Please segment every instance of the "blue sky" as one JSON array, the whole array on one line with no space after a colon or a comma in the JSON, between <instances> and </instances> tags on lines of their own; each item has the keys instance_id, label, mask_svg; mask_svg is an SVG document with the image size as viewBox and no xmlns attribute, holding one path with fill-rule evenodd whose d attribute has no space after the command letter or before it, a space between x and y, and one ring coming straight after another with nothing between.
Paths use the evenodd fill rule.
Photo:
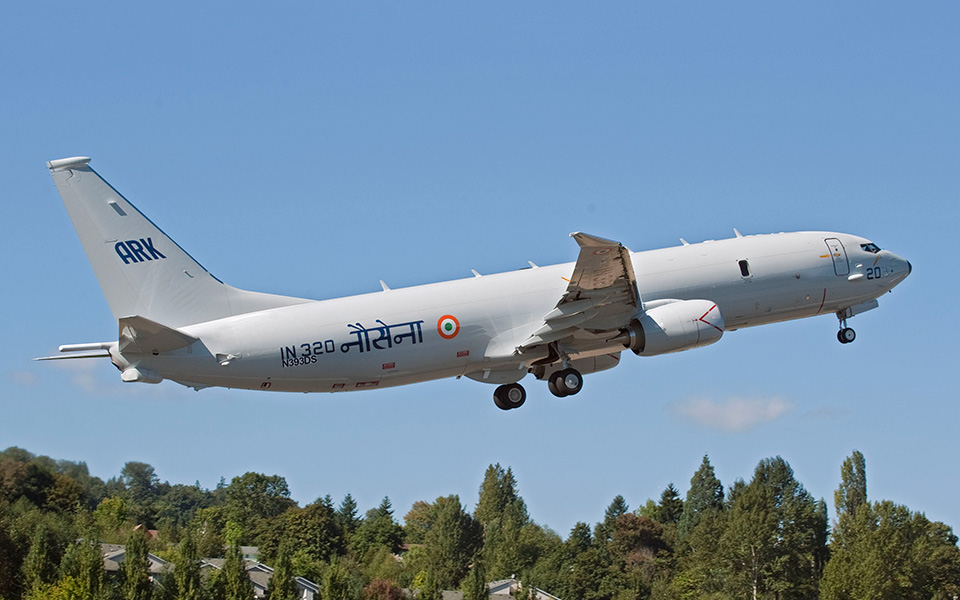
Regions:
<instances>
[{"instance_id":1,"label":"blue sky","mask_svg":"<svg viewBox=\"0 0 960 600\"><path fill-rule=\"evenodd\" d=\"M455 493L472 508L487 464L511 465L533 518L566 536L576 521L596 522L617 493L635 508L673 482L683 492L705 452L725 485L750 476L759 459L781 454L814 496L832 501L841 462L855 448L866 454L870 498L892 500L959 527L958 369L953 306L959 293L954 262L960 186L960 6L955 3L635 3L259 3L101 3L95 11L74 2L7 3L0 11L0 216L7 232L0 239L6 283L0 298L5 342L0 349L0 447L15 445L58 458L84 460L99 477L114 477L128 460L149 462L162 480L208 486L251 470L285 476L298 502L351 492L365 510L389 494L400 518L414 501ZM556 400L540 382L527 381L528 401L521 410L502 413L492 405L492 386L453 380L347 395L290 395L123 384L107 361L30 362L64 344L115 338L117 330L43 162L73 155L92 156L92 166L219 278L238 287L321 299L379 290L379 278L394 288L507 270L575 260L571 231L588 231L642 250L745 233L822 229L860 234L912 261L914 274L869 313L853 318L857 343L840 346L831 316L728 333L719 344L678 355L624 359L617 369L588 377L579 396Z\"/></svg>"}]
</instances>

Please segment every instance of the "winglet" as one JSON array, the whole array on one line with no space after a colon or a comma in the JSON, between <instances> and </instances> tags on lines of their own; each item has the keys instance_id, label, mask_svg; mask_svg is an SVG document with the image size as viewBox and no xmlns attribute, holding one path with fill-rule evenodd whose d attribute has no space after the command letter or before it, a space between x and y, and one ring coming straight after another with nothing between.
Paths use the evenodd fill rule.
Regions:
<instances>
[{"instance_id":1,"label":"winglet","mask_svg":"<svg viewBox=\"0 0 960 600\"><path fill-rule=\"evenodd\" d=\"M90 157L79 157L73 157L48 161L47 162L48 169L53 172L70 169L76 167L81 167L86 165L91 161Z\"/></svg>"}]
</instances>

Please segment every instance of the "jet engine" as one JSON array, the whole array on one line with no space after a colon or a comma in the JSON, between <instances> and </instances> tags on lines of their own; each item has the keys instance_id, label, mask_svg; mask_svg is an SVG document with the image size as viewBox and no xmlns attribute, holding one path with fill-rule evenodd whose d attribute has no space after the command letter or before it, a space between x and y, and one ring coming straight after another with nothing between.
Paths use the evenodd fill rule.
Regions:
<instances>
[{"instance_id":1,"label":"jet engine","mask_svg":"<svg viewBox=\"0 0 960 600\"><path fill-rule=\"evenodd\" d=\"M649 356L680 351L708 345L720 339L724 330L724 320L719 308L713 301L698 300L675 300L658 303L639 314L621 334L617 339L638 356Z\"/></svg>"}]
</instances>

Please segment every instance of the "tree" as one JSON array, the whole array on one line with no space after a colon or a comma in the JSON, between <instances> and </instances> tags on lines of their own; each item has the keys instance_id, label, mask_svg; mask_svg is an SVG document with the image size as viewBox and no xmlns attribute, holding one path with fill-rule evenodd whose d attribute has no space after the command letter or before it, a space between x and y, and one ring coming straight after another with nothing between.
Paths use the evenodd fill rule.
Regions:
<instances>
[{"instance_id":1,"label":"tree","mask_svg":"<svg viewBox=\"0 0 960 600\"><path fill-rule=\"evenodd\" d=\"M149 573L149 563L146 537L143 529L136 529L128 536L122 566L123 579L122 590L122 597L126 600L150 600L152 593L152 586Z\"/></svg>"},{"instance_id":2,"label":"tree","mask_svg":"<svg viewBox=\"0 0 960 600\"><path fill-rule=\"evenodd\" d=\"M232 544L227 550L222 572L224 595L225 600L250 600L253 596L253 588L246 571L245 563L239 545Z\"/></svg>"},{"instance_id":3,"label":"tree","mask_svg":"<svg viewBox=\"0 0 960 600\"><path fill-rule=\"evenodd\" d=\"M174 574L178 600L200 600L202 592L200 561L197 551L197 547L191 531L187 529L179 546Z\"/></svg>"},{"instance_id":4,"label":"tree","mask_svg":"<svg viewBox=\"0 0 960 600\"><path fill-rule=\"evenodd\" d=\"M486 572L481 561L476 557L470 570L462 585L464 600L488 600L489 596L489 590L486 579Z\"/></svg>"},{"instance_id":5,"label":"tree","mask_svg":"<svg viewBox=\"0 0 960 600\"><path fill-rule=\"evenodd\" d=\"M412 506L404 518L404 524L405 539L408 543L417 544L422 544L426 534L432 526L436 518L436 505L432 503L428 503L419 499Z\"/></svg>"},{"instance_id":6,"label":"tree","mask_svg":"<svg viewBox=\"0 0 960 600\"><path fill-rule=\"evenodd\" d=\"M678 524L678 530L681 538L686 537L699 523L704 513L710 511L718 511L723 509L724 494L721 482L716 478L715 473L707 455L704 455L701 465L691 479L690 485Z\"/></svg>"},{"instance_id":7,"label":"tree","mask_svg":"<svg viewBox=\"0 0 960 600\"><path fill-rule=\"evenodd\" d=\"M403 529L393 518L392 506L388 497L384 497L378 508L368 511L363 521L357 529L354 536L353 541L357 555L362 557L370 550L379 546L385 546L393 552L398 549L402 541Z\"/></svg>"},{"instance_id":8,"label":"tree","mask_svg":"<svg viewBox=\"0 0 960 600\"><path fill-rule=\"evenodd\" d=\"M72 591L71 599L79 600L97 600L106 596L105 575L103 559L99 544L96 543L91 531L87 530L81 538L69 546L60 564L61 583Z\"/></svg>"},{"instance_id":9,"label":"tree","mask_svg":"<svg viewBox=\"0 0 960 600\"><path fill-rule=\"evenodd\" d=\"M479 491L479 497L477 506L474 512L474 518L484 526L496 520L509 508L514 509L521 518L524 524L527 520L526 508L519 496L517 490L517 482L510 468L505 470L498 464L488 466Z\"/></svg>"},{"instance_id":10,"label":"tree","mask_svg":"<svg viewBox=\"0 0 960 600\"><path fill-rule=\"evenodd\" d=\"M521 530L530 522L525 503L517 492L517 483L510 468L505 470L498 464L488 466L480 489L478 503L473 516L482 525L484 533L483 553L481 558L491 578L508 577L523 570L525 566L520 545Z\"/></svg>"},{"instance_id":11,"label":"tree","mask_svg":"<svg viewBox=\"0 0 960 600\"><path fill-rule=\"evenodd\" d=\"M950 528L942 523L928 521L924 515L888 501L870 503L866 501L866 474L862 455L856 452L843 463L840 488L837 492L839 518L831 538L831 556L824 569L820 588L822 600L910 599L919 598L950 599L960 595L960 551L957 547L958 539Z\"/></svg>"},{"instance_id":12,"label":"tree","mask_svg":"<svg viewBox=\"0 0 960 600\"><path fill-rule=\"evenodd\" d=\"M61 554L58 550L56 537L45 520L41 520L30 539L29 549L22 567L23 580L27 590L40 588L45 584L50 584L55 581Z\"/></svg>"},{"instance_id":13,"label":"tree","mask_svg":"<svg viewBox=\"0 0 960 600\"><path fill-rule=\"evenodd\" d=\"M458 496L453 496L437 498L435 505L436 519L424 538L429 568L433 573L437 583L442 589L456 589L468 571L470 561L481 547L482 528L462 507Z\"/></svg>"},{"instance_id":14,"label":"tree","mask_svg":"<svg viewBox=\"0 0 960 600\"><path fill-rule=\"evenodd\" d=\"M403 590L392 581L378 578L375 578L363 588L363 600L402 600L404 596Z\"/></svg>"},{"instance_id":15,"label":"tree","mask_svg":"<svg viewBox=\"0 0 960 600\"><path fill-rule=\"evenodd\" d=\"M357 503L348 491L336 512L336 519L346 536L352 535L359 525L360 521L357 510Z\"/></svg>"},{"instance_id":16,"label":"tree","mask_svg":"<svg viewBox=\"0 0 960 600\"><path fill-rule=\"evenodd\" d=\"M298 600L299 594L292 568L290 557L290 547L285 543L280 545L275 562L274 571L271 577L266 597L270 600Z\"/></svg>"},{"instance_id":17,"label":"tree","mask_svg":"<svg viewBox=\"0 0 960 600\"><path fill-rule=\"evenodd\" d=\"M235 477L225 491L225 505L226 519L237 524L241 531L241 541L251 541L254 537L257 524L282 514L288 509L296 505L289 497L290 493L285 479L277 475L269 476L253 472L248 472L241 476Z\"/></svg>"},{"instance_id":18,"label":"tree","mask_svg":"<svg viewBox=\"0 0 960 600\"><path fill-rule=\"evenodd\" d=\"M839 487L835 492L835 507L838 515L848 512L853 515L858 507L867 502L867 489L866 484L865 461L864 455L855 449L850 457L846 458L841 467L841 482Z\"/></svg>"},{"instance_id":19,"label":"tree","mask_svg":"<svg viewBox=\"0 0 960 600\"><path fill-rule=\"evenodd\" d=\"M731 492L732 502L726 529L721 539L721 553L728 562L727 577L729 590L736 595L748 592L754 599L764 592L771 592L781 599L802 599L816 596L818 583L817 560L823 550L821 545L826 537L825 524L818 514L817 503L795 478L792 469L780 456L761 460L749 485L738 482Z\"/></svg>"},{"instance_id":20,"label":"tree","mask_svg":"<svg viewBox=\"0 0 960 600\"><path fill-rule=\"evenodd\" d=\"M282 544L286 543L302 552L313 560L319 561L328 560L344 553L345 544L343 533L332 509L323 500L319 500L302 508L292 507L279 516L264 522L258 527L260 551L263 556L273 559Z\"/></svg>"},{"instance_id":21,"label":"tree","mask_svg":"<svg viewBox=\"0 0 960 600\"><path fill-rule=\"evenodd\" d=\"M321 592L320 597L324 600L358 600L362 593L361 583L340 560L334 560L325 571L321 583Z\"/></svg>"},{"instance_id":22,"label":"tree","mask_svg":"<svg viewBox=\"0 0 960 600\"><path fill-rule=\"evenodd\" d=\"M132 461L126 463L121 471L121 481L126 490L126 496L129 502L128 511L137 523L150 527L154 526L154 508L153 504L157 495L159 481L152 466L141 462Z\"/></svg>"},{"instance_id":23,"label":"tree","mask_svg":"<svg viewBox=\"0 0 960 600\"><path fill-rule=\"evenodd\" d=\"M595 529L594 537L602 541L608 541L611 539L616 522L619 517L628 512L629 508L622 495L617 495L606 509L604 519Z\"/></svg>"},{"instance_id":24,"label":"tree","mask_svg":"<svg viewBox=\"0 0 960 600\"><path fill-rule=\"evenodd\" d=\"M656 520L662 524L678 523L682 514L684 505L683 501L680 497L678 491L671 482L663 491L658 506L658 512Z\"/></svg>"}]
</instances>

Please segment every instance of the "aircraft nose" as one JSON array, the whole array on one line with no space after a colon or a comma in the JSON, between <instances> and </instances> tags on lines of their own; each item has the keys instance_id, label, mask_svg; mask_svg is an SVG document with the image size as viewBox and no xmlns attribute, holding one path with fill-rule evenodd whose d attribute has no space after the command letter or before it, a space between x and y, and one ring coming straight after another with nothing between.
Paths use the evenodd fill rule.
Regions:
<instances>
[{"instance_id":1,"label":"aircraft nose","mask_svg":"<svg viewBox=\"0 0 960 600\"><path fill-rule=\"evenodd\" d=\"M910 262L908 261L906 261L908 272L908 276L911 272L912 274L912 266Z\"/></svg>"}]
</instances>

